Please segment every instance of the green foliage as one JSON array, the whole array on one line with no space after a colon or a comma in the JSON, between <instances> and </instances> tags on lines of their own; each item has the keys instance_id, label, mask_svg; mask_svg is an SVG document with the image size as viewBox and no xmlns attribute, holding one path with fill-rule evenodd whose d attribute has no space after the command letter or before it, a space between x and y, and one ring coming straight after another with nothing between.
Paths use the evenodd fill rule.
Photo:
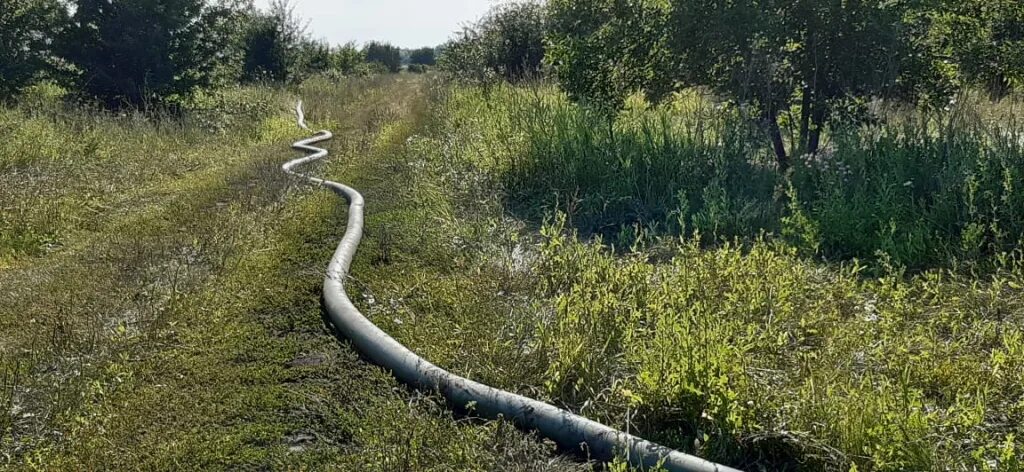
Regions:
<instances>
[{"instance_id":1,"label":"green foliage","mask_svg":"<svg viewBox=\"0 0 1024 472\"><path fill-rule=\"evenodd\" d=\"M63 55L78 71L78 89L110 107L135 106L149 106L185 97L201 88L212 86L225 79L226 59L235 10L226 4L210 4L203 0L166 0L115 2L100 0L75 0L71 27L61 40Z\"/></svg>"},{"instance_id":2,"label":"green foliage","mask_svg":"<svg viewBox=\"0 0 1024 472\"><path fill-rule=\"evenodd\" d=\"M335 57L329 44L321 41L310 40L302 43L299 54L301 65L300 69L307 74L326 72L335 68Z\"/></svg>"},{"instance_id":3,"label":"green foliage","mask_svg":"<svg viewBox=\"0 0 1024 472\"><path fill-rule=\"evenodd\" d=\"M243 34L242 45L242 79L249 82L264 81L286 82L298 79L302 74L304 68L314 69L328 66L330 61L330 52L326 45L307 40L304 26L294 13L294 7L286 0L274 0L267 12L256 12L248 16Z\"/></svg>"},{"instance_id":4,"label":"green foliage","mask_svg":"<svg viewBox=\"0 0 1024 472\"><path fill-rule=\"evenodd\" d=\"M1024 260L1019 252L1000 256L997 273L980 279L937 272L906 279L896 271L875 279L864 279L857 264L827 269L799 260L793 251L760 241L747 249L729 245L709 252L690 242L668 249L671 261L653 264L645 252L618 258L598 245L581 244L558 223L543 230L546 237L538 269L553 300L554 315L539 324L537 347L550 355L545 383L552 396L573 405L590 405L591 414L619 418L628 413L639 433L748 470L847 470L904 471L1017 469L1021 407L1019 381L1024 377L1023 334L1020 329L1021 291L1005 291L1024 283Z\"/></svg>"},{"instance_id":5,"label":"green foliage","mask_svg":"<svg viewBox=\"0 0 1024 472\"><path fill-rule=\"evenodd\" d=\"M916 269L954 264L954 260L983 262L988 256L1017 248L1024 234L1024 196L1018 183L1024 180L1024 145L1019 140L1019 123L970 114L984 104L968 99L952 114L921 112L886 114L874 125L836 129L821 152L796 160L788 178L775 173L758 138L759 133L735 109L718 106L702 94L682 94L652 109L638 95L626 100L624 111L611 121L602 112L575 105L549 89L492 88L488 91L469 89L450 96L449 124L459 136L474 137L462 146L475 151L463 156L502 184L510 207L519 215L538 222L553 209L566 213L571 225L587 235L600 234L623 250L642 235L699 233L706 244L736 238L751 240L763 232L780 235L810 255L839 260L855 258L875 260L880 252L895 263Z\"/></svg>"},{"instance_id":6,"label":"green foliage","mask_svg":"<svg viewBox=\"0 0 1024 472\"><path fill-rule=\"evenodd\" d=\"M67 12L58 0L0 0L0 100L7 100L23 88L44 76L48 75L52 77L58 65L58 60L52 47L53 41L57 39L67 25Z\"/></svg>"},{"instance_id":7,"label":"green foliage","mask_svg":"<svg viewBox=\"0 0 1024 472\"><path fill-rule=\"evenodd\" d=\"M1024 5L1014 0L969 0L949 3L932 15L931 42L944 57L951 57L958 68L958 74L963 82L969 85L980 85L986 88L995 99L1004 96L1014 87L1024 86L1024 17Z\"/></svg>"},{"instance_id":8,"label":"green foliage","mask_svg":"<svg viewBox=\"0 0 1024 472\"><path fill-rule=\"evenodd\" d=\"M903 21L914 12L912 3L896 3L878 0L849 2L751 0L726 4L696 0L672 1L671 22L673 52L686 60L682 78L688 84L708 86L729 98L756 107L768 131L781 168L785 169L789 164L778 126L779 115L793 106L792 100L799 93L801 111L799 139L793 145L795 153L812 153L818 152L821 130L827 122L837 100L860 97L892 97L911 92L920 77L903 74L917 58L912 31Z\"/></svg>"},{"instance_id":9,"label":"green foliage","mask_svg":"<svg viewBox=\"0 0 1024 472\"><path fill-rule=\"evenodd\" d=\"M962 170L936 173L935 166L976 164L990 179L1017 165L993 166L974 152L1014 155L992 141L976 141L998 133L994 123L965 120L966 105L958 111L959 123L937 122L934 114L888 116L873 128L849 131L849 137L830 137L819 162L795 162L792 181L774 181L762 191L757 177L721 179L729 165L773 177L764 149L748 144L733 156L718 156L727 143L750 143L753 133L742 116L694 94L674 98L652 110L638 95L626 99L624 110L611 124L548 88L489 87L451 89L434 108L437 129L411 142L409 153L374 174L405 176L403 190L377 193L376 200L407 202L377 206L384 223L367 228L390 249L370 249L382 255L361 267L371 299L360 305L401 342L456 371L553 402L640 435L744 470L927 471L1017 470L1019 462L1024 337L1021 321L1024 256L1019 249L982 256L987 270L972 266L907 273L889 256L872 262L819 263L803 253L827 252L821 241L839 225L851 234L869 217L851 214L854 203L826 223L819 193L832 186L899 206L900 225L936 218L935 208L956 208L933 190L888 199L879 191L919 168L945 187L963 183ZM678 203L660 227L682 219L705 234L741 221L746 205L732 203L749 191L756 201L771 200L769 221L786 239L756 234L709 248L706 239L656 238L653 221L602 231L615 250L590 235L578 236L570 227L613 220L627 208L616 200L661 202L662 173L699 189L693 203ZM900 169L872 168L868 182L844 183L846 160L840 154L873 161L888 155ZM542 226L539 245L530 225L509 217L506 208L550 215L539 207L556 199L564 215ZM1007 197L1000 184L982 184L996 201ZM518 170L539 168L529 180ZM808 182L810 173L829 180ZM673 166L696 168L689 174Z\"/></svg>"},{"instance_id":10,"label":"green foliage","mask_svg":"<svg viewBox=\"0 0 1024 472\"><path fill-rule=\"evenodd\" d=\"M340 77L363 74L366 69L363 53L352 43L334 47L322 42L307 40L302 43L299 56L300 60L300 69L302 78L317 74L325 74Z\"/></svg>"},{"instance_id":11,"label":"green foliage","mask_svg":"<svg viewBox=\"0 0 1024 472\"><path fill-rule=\"evenodd\" d=\"M401 49L388 43L374 41L369 43L364 47L363 52L366 61L371 64L378 64L384 67L387 72L396 73L401 70Z\"/></svg>"},{"instance_id":12,"label":"green foliage","mask_svg":"<svg viewBox=\"0 0 1024 472\"><path fill-rule=\"evenodd\" d=\"M425 47L410 51L409 60L410 64L429 66L436 65L435 48L431 47Z\"/></svg>"},{"instance_id":13,"label":"green foliage","mask_svg":"<svg viewBox=\"0 0 1024 472\"><path fill-rule=\"evenodd\" d=\"M781 170L789 168L791 154L812 154L818 151L822 131L838 109L863 98L880 97L916 98L924 93L924 84L938 83L931 66L933 57L917 47L920 36L910 21L919 10L912 2L863 1L846 2L751 0L725 3L700 0L657 0L599 1L556 0L550 3L551 23L549 61L564 88L574 99L592 102L603 108L617 109L629 95L640 91L656 102L684 86L702 86L739 105L764 128ZM799 135L787 141L780 128L781 116L799 106ZM937 86L927 90L936 95Z\"/></svg>"},{"instance_id":14,"label":"green foliage","mask_svg":"<svg viewBox=\"0 0 1024 472\"><path fill-rule=\"evenodd\" d=\"M540 76L545 52L544 40L547 29L545 6L536 2L517 2L494 7L482 20L461 32L458 38L446 44L439 60L439 67L450 76L462 80L483 83L501 79L513 82Z\"/></svg>"},{"instance_id":15,"label":"green foliage","mask_svg":"<svg viewBox=\"0 0 1024 472\"><path fill-rule=\"evenodd\" d=\"M548 3L550 30L548 36L549 45L546 59L562 87L574 100L583 100L603 108L619 109L627 97L635 92L643 92L651 101L659 101L675 88L678 77L679 59L669 52L668 3L658 0L605 0L597 1L553 0Z\"/></svg>"},{"instance_id":16,"label":"green foliage","mask_svg":"<svg viewBox=\"0 0 1024 472\"><path fill-rule=\"evenodd\" d=\"M332 63L333 69L347 75L360 73L365 65L365 57L362 51L358 48L354 42L350 42L345 44L334 47L332 51L333 58Z\"/></svg>"}]
</instances>

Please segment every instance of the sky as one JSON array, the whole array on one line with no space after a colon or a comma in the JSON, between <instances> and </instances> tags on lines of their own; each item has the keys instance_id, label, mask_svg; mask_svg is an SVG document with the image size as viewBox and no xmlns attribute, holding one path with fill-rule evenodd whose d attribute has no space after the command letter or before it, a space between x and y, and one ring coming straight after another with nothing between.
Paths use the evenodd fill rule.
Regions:
<instances>
[{"instance_id":1,"label":"sky","mask_svg":"<svg viewBox=\"0 0 1024 472\"><path fill-rule=\"evenodd\" d=\"M442 44L464 25L468 24L481 17L497 1L493 0L291 0L297 15L309 21L308 30L314 38L326 40L335 45L352 41L363 43L373 40L382 40L404 48L412 48ZM257 7L265 8L271 0L256 0Z\"/></svg>"}]
</instances>

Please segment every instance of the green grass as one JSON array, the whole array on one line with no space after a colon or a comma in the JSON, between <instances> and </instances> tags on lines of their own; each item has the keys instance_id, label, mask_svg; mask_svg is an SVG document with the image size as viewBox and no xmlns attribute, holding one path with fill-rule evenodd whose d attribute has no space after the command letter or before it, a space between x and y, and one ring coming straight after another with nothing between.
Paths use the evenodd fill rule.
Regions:
<instances>
[{"instance_id":1,"label":"green grass","mask_svg":"<svg viewBox=\"0 0 1024 472\"><path fill-rule=\"evenodd\" d=\"M334 195L292 180L278 169L293 153L288 146L303 133L294 126L290 112L295 95L259 88L238 90L183 118L118 117L51 104L41 111L25 104L2 110L5 125L17 138L4 142L0 159L5 166L3 235L4 265L0 270L0 400L6 414L0 417L0 464L16 469L69 470L200 470L275 469L408 470L563 470L574 465L551 455L553 447L500 422L482 423L453 416L438 399L402 388L384 371L367 364L324 328L318 305L323 269L344 227L345 207ZM397 182L370 172L379 156L390 156L419 121L424 99L418 79L374 78L337 83L314 82L301 89L313 123L336 131L327 172L340 172L339 181L394 186ZM209 126L227 109L223 127Z\"/></svg>"},{"instance_id":2,"label":"green grass","mask_svg":"<svg viewBox=\"0 0 1024 472\"><path fill-rule=\"evenodd\" d=\"M184 117L117 116L66 107L42 92L0 112L2 178L0 189L0 402L10 413L0 418L0 464L18 469L592 470L594 465L554 454L554 446L502 423L457 416L436 396L407 390L324 330L319 309L321 273L345 225L345 208L335 196L288 178L278 170L298 132L289 116L293 98L303 96L311 126L335 131L330 158L312 171L362 190L367 199L367 229L348 284L357 304L373 321L426 358L459 374L550 402L671 446L748 470L1021 471L1024 406L1024 257L1019 250L1021 146L993 123L1013 129L1014 102L978 107L952 124L906 110L870 127L829 133L830 164L800 161L791 176L777 176L757 132L729 111L694 93L655 109L635 100L613 123L546 88L454 88L423 75L341 80L314 79L292 92L252 87L201 98Z\"/></svg>"},{"instance_id":3,"label":"green grass","mask_svg":"<svg viewBox=\"0 0 1024 472\"><path fill-rule=\"evenodd\" d=\"M852 263L828 268L801 260L793 250L763 242L746 249L731 245L704 251L694 242L663 249L672 260L656 264L648 253L635 253L618 259L598 246L579 243L557 226L550 228L539 268L556 310L552 321L539 323L537 343L548 355L548 368L543 377L550 394L573 405L595 404L595 414L615 418L632 408L639 431L684 448L699 439L702 455L751 468L846 470L856 464L860 470L1019 470L1024 410L1024 331L1020 330L1024 312L1024 255L1018 252L1000 259L993 274L975 277L937 271L911 277L895 270L879 278L864 278L863 267Z\"/></svg>"},{"instance_id":4,"label":"green grass","mask_svg":"<svg viewBox=\"0 0 1024 472\"><path fill-rule=\"evenodd\" d=\"M511 210L525 218L540 222L553 208L566 213L569 224L587 235L600 235L621 247L632 244L637 235L690 235L697 231L708 244L736 238L752 239L765 232L786 237L805 252L830 260L876 260L881 252L892 262L914 269L949 266L952 261L982 261L988 256L1016 248L1024 233L1024 173L1023 123L1012 118L1011 105L993 106L969 99L950 112L880 111L872 125L839 127L827 136L825 148L815 156L799 156L790 175L780 175L761 132L753 128L737 111L696 93L682 94L664 106L652 107L634 98L614 121L599 111L576 106L551 87L535 86L525 89L497 86L485 89L463 89L452 93L443 106L453 147L451 158L465 160L499 183Z\"/></svg>"},{"instance_id":5,"label":"green grass","mask_svg":"<svg viewBox=\"0 0 1024 472\"><path fill-rule=\"evenodd\" d=\"M371 195L370 200L401 202L371 215L370 246L380 248L355 270L364 296L363 310L413 349L455 371L546 400L681 449L750 470L1021 470L1024 384L1024 259L1014 239L1017 191L1020 145L997 140L982 120L942 138L922 132L936 123L915 125L911 113L893 116L889 125L831 136L830 147L849 170L799 168L785 181L773 174L755 133L692 97L665 109L631 108L611 126L546 89L441 88L437 90L428 134L409 141L404 165L381 164L408 182L406 192ZM898 232L919 231L927 249L920 253L902 237L858 231L857 226L895 220ZM956 197L982 188L987 207L1002 214L974 212ZM972 218L987 227L976 243L965 244ZM903 187L903 178L928 180L935 188ZM865 238L864 249L842 241L854 236ZM890 213L865 216L867 204ZM700 237L662 237L697 230Z\"/></svg>"}]
</instances>

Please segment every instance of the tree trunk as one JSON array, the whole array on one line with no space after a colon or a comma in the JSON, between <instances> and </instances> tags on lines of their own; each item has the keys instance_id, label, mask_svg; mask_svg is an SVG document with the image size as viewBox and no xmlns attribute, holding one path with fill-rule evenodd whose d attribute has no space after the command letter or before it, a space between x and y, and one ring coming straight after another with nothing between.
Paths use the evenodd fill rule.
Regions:
<instances>
[{"instance_id":1,"label":"tree trunk","mask_svg":"<svg viewBox=\"0 0 1024 472\"><path fill-rule=\"evenodd\" d=\"M779 171L784 173L789 169L789 158L787 154L781 131L778 122L778 110L771 110L766 113L765 122L768 134L773 146L773 149L776 156Z\"/></svg>"},{"instance_id":2,"label":"tree trunk","mask_svg":"<svg viewBox=\"0 0 1024 472\"><path fill-rule=\"evenodd\" d=\"M1010 89L1009 81L1003 74L999 74L988 81L987 87L990 100L997 101L1002 99L1009 95Z\"/></svg>"},{"instance_id":3,"label":"tree trunk","mask_svg":"<svg viewBox=\"0 0 1024 472\"><path fill-rule=\"evenodd\" d=\"M820 147L820 143L821 133L825 125L826 115L826 108L824 103L818 100L815 100L812 115L812 128L810 131L807 149L807 153L812 154L817 153Z\"/></svg>"},{"instance_id":4,"label":"tree trunk","mask_svg":"<svg viewBox=\"0 0 1024 472\"><path fill-rule=\"evenodd\" d=\"M802 90L801 116L800 121L799 140L797 144L797 155L809 153L809 133L810 129L809 125L812 105L810 87L805 85Z\"/></svg>"}]
</instances>

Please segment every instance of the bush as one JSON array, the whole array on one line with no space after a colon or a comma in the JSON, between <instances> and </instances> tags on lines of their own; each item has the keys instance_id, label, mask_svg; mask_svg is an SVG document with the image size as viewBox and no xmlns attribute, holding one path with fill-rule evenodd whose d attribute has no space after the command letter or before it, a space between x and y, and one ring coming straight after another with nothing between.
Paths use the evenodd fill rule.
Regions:
<instances>
[{"instance_id":1,"label":"bush","mask_svg":"<svg viewBox=\"0 0 1024 472\"><path fill-rule=\"evenodd\" d=\"M409 55L409 60L410 64L418 65L431 66L436 65L435 49L431 47L426 47L418 49L412 50Z\"/></svg>"},{"instance_id":2,"label":"bush","mask_svg":"<svg viewBox=\"0 0 1024 472\"><path fill-rule=\"evenodd\" d=\"M439 63L441 69L454 78L476 82L486 82L499 78L509 81L516 81L540 76L545 51L544 40L546 32L546 14L543 4L525 1L496 7L483 19L473 26L464 30L458 39L451 41L445 45Z\"/></svg>"},{"instance_id":3,"label":"bush","mask_svg":"<svg viewBox=\"0 0 1024 472\"><path fill-rule=\"evenodd\" d=\"M658 1L625 2L610 0L583 1L575 0L552 0L549 4L549 23L547 61L562 88L574 99L608 110L619 110L627 97L635 92L643 92L649 101L660 101L678 85L678 59L669 50L668 3Z\"/></svg>"},{"instance_id":4,"label":"bush","mask_svg":"<svg viewBox=\"0 0 1024 472\"><path fill-rule=\"evenodd\" d=\"M103 0L76 0L72 26L63 41L64 56L78 71L78 86L81 91L110 107L137 106L147 107L187 96L200 88L211 86L228 78L226 69L231 49L230 37L234 11L225 6L211 5L202 0L161 0L146 2L110 2Z\"/></svg>"},{"instance_id":5,"label":"bush","mask_svg":"<svg viewBox=\"0 0 1024 472\"><path fill-rule=\"evenodd\" d=\"M400 71L402 66L401 53L400 49L390 44L374 41L366 45L363 51L366 61L371 64L380 64L387 72L396 73Z\"/></svg>"},{"instance_id":6,"label":"bush","mask_svg":"<svg viewBox=\"0 0 1024 472\"><path fill-rule=\"evenodd\" d=\"M982 86L988 90L992 98L1004 98L1014 87L1024 87L1024 5L1014 0L968 0L948 3L936 16L930 36L942 57L954 57L959 77L964 84Z\"/></svg>"},{"instance_id":7,"label":"bush","mask_svg":"<svg viewBox=\"0 0 1024 472\"><path fill-rule=\"evenodd\" d=\"M333 58L332 63L332 69L344 75L357 75L365 73L365 57L362 51L360 51L354 43L348 43L343 45L335 47L332 51Z\"/></svg>"},{"instance_id":8,"label":"bush","mask_svg":"<svg viewBox=\"0 0 1024 472\"><path fill-rule=\"evenodd\" d=\"M52 75L56 67L57 59L52 48L53 43L67 25L67 13L62 4L56 0L0 0L0 61L0 100L6 100L34 81L45 75Z\"/></svg>"},{"instance_id":9,"label":"bush","mask_svg":"<svg viewBox=\"0 0 1024 472\"><path fill-rule=\"evenodd\" d=\"M289 4L287 0L276 0L271 3L268 11L252 14L247 18L243 40L242 80L248 82L267 81L284 82L298 79L302 74L302 67L326 67L330 60L328 48L324 45L306 40L304 26L294 14L294 7Z\"/></svg>"},{"instance_id":10,"label":"bush","mask_svg":"<svg viewBox=\"0 0 1024 472\"><path fill-rule=\"evenodd\" d=\"M618 258L599 244L582 244L559 224L546 227L538 273L552 299L550 314L538 319L534 348L546 354L545 386L552 399L589 410L589 416L621 424L630 420L638 435L747 470L860 470L881 472L948 470L1020 470L1021 439L1015 434L1024 418L1019 381L1024 377L1024 331L1021 327L1022 292L1006 289L1024 285L1024 257L1019 251L1002 255L992 276L963 276L937 271L911 277L889 269L879 278L865 277L858 263L829 268L800 259L792 250L764 241L705 250L693 243L673 244L659 255L641 252Z\"/></svg>"},{"instance_id":11,"label":"bush","mask_svg":"<svg viewBox=\"0 0 1024 472\"><path fill-rule=\"evenodd\" d=\"M330 45L321 41L309 40L301 43L298 54L299 58L299 68L302 76L319 73L323 73L334 69L334 57Z\"/></svg>"}]
</instances>

